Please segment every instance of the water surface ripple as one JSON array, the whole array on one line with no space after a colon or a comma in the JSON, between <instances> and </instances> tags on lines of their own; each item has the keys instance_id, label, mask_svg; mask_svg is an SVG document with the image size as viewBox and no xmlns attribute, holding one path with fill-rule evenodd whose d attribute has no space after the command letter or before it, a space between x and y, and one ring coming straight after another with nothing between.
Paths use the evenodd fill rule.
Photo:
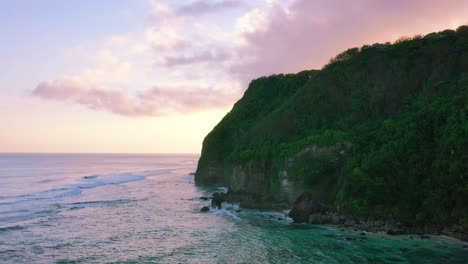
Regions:
<instances>
[{"instance_id":1,"label":"water surface ripple","mask_svg":"<svg viewBox=\"0 0 468 264\"><path fill-rule=\"evenodd\" d=\"M468 252L463 244L424 239L410 236L397 237L375 234L363 234L334 227L293 224L284 214L242 209L235 205L227 205L225 209L201 213L200 208L210 203L199 198L208 195L218 188L196 187L190 174L195 170L198 156L192 155L73 155L67 154L43 155L25 155L1 154L0 159L0 258L0 263L466 263Z\"/></svg>"}]
</instances>

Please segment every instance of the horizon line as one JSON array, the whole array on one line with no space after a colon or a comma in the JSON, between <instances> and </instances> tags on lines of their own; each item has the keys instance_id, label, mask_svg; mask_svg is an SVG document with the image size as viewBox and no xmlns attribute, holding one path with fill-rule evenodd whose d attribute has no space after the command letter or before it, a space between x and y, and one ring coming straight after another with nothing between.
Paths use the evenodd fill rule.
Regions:
<instances>
[{"instance_id":1,"label":"horizon line","mask_svg":"<svg viewBox=\"0 0 468 264\"><path fill-rule=\"evenodd\" d=\"M50 154L66 154L87 155L139 155L199 155L202 153L184 152L177 153L175 152L166 152L168 153L160 152L147 152L143 153L129 152L0 152L0 155L22 154L27 155L31 155Z\"/></svg>"}]
</instances>

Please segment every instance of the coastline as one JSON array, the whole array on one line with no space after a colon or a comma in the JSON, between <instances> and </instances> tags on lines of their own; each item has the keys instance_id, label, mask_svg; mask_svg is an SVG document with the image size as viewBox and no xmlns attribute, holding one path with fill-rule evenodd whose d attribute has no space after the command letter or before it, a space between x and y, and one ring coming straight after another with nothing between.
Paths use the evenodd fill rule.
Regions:
<instances>
[{"instance_id":1,"label":"coastline","mask_svg":"<svg viewBox=\"0 0 468 264\"><path fill-rule=\"evenodd\" d=\"M419 225L410 225L394 220L384 219L376 217L366 217L347 214L329 210L322 210L318 209L314 212L306 212L302 211L296 207L289 210L281 210L281 208L249 207L242 207L242 204L230 197L229 193L219 192L214 192L211 197L201 197L202 199L211 201L211 208L223 208L223 203L236 204L241 208L265 210L280 213L292 219L294 223L298 224L302 223L306 224L315 225L331 226L355 231L364 233L383 234L393 236L407 236L411 239L429 239L458 244L468 249L468 233L464 232L462 227L455 225L443 227L429 224Z\"/></svg>"},{"instance_id":2,"label":"coastline","mask_svg":"<svg viewBox=\"0 0 468 264\"><path fill-rule=\"evenodd\" d=\"M364 232L385 234L393 236L403 236L418 237L422 239L444 238L448 238L451 240L455 240L467 247L468 247L468 234L462 231L460 226L453 225L449 227L440 227L428 224L424 225L410 225L402 223L398 221L385 219L360 217L349 215L334 213L328 213L322 214L320 213L310 214L308 221L304 223L311 224L328 225Z\"/></svg>"}]
</instances>

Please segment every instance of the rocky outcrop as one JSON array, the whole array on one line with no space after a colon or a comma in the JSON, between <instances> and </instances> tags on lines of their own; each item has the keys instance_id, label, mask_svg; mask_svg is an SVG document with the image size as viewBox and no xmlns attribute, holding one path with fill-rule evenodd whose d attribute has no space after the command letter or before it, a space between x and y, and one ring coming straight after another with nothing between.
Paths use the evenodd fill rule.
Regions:
<instances>
[{"instance_id":1,"label":"rocky outcrop","mask_svg":"<svg viewBox=\"0 0 468 264\"><path fill-rule=\"evenodd\" d=\"M315 193L317 197L321 196L326 197L323 193L327 191L328 186L333 179L335 171L340 168L340 162L351 145L347 144L338 144L333 146L321 147L314 145L307 146L302 150L279 161L272 160L260 161L253 160L242 164L232 165L232 173L229 177L229 190L226 197L227 202L239 203L242 207L249 208L276 209L289 209L293 207L306 191L309 193ZM330 168L327 175L323 175L312 172L315 169L309 167L317 165L327 164ZM309 186L314 185L312 189ZM306 171L310 168L310 172Z\"/></svg>"},{"instance_id":2,"label":"rocky outcrop","mask_svg":"<svg viewBox=\"0 0 468 264\"><path fill-rule=\"evenodd\" d=\"M325 203L325 202L317 200L317 199L314 195L310 195L310 193L303 193L297 200L294 205L293 209L290 211L289 216L296 222L309 222L319 224L323 222L328 222L333 219L324 219L326 213L330 210L330 206Z\"/></svg>"},{"instance_id":3,"label":"rocky outcrop","mask_svg":"<svg viewBox=\"0 0 468 264\"><path fill-rule=\"evenodd\" d=\"M225 200L226 194L221 192L215 192L212 197L211 204L212 208L218 209L222 207L222 204Z\"/></svg>"},{"instance_id":4,"label":"rocky outcrop","mask_svg":"<svg viewBox=\"0 0 468 264\"><path fill-rule=\"evenodd\" d=\"M224 170L225 168L220 161L219 163L216 161L212 161L206 163L200 162L198 162L202 164L197 167L197 171L195 175L195 183L198 184L209 184L226 185L228 181L224 175L225 175Z\"/></svg>"},{"instance_id":5,"label":"rocky outcrop","mask_svg":"<svg viewBox=\"0 0 468 264\"><path fill-rule=\"evenodd\" d=\"M373 218L353 215L332 211L313 212L309 215L307 220L302 222L306 222L312 224L321 224L342 226L356 230L371 232L382 232L391 235L401 235L414 234L422 236L429 235L444 235L456 238L463 241L468 242L468 226L458 225L452 225L444 227L431 224L420 224L422 225L407 224L391 219ZM297 220L304 220L301 218Z\"/></svg>"},{"instance_id":6,"label":"rocky outcrop","mask_svg":"<svg viewBox=\"0 0 468 264\"><path fill-rule=\"evenodd\" d=\"M243 207L250 208L274 209L279 208L289 208L302 190L302 186L288 180L287 175L284 171L272 167L273 161L255 162L257 161L250 161L243 164L234 165L228 186L229 188L226 199L230 202L238 203ZM271 177L276 177L281 184L274 186L271 183Z\"/></svg>"},{"instance_id":7,"label":"rocky outcrop","mask_svg":"<svg viewBox=\"0 0 468 264\"><path fill-rule=\"evenodd\" d=\"M315 224L335 225L362 231L373 232L383 232L390 235L416 234L422 236L429 234L434 235L445 235L459 239L463 241L468 241L468 225L459 224L445 225L438 225L426 223L417 224L411 223L404 223L390 217L385 218L368 215L364 216L342 212L337 208L325 202L318 202L314 195L309 193L305 193L299 197L289 215L296 223L303 222Z\"/></svg>"}]
</instances>

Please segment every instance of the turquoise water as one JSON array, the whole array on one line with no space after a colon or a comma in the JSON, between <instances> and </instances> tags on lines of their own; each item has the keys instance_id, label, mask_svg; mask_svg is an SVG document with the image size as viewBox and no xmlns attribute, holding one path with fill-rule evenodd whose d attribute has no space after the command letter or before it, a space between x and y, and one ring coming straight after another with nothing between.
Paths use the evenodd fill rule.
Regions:
<instances>
[{"instance_id":1,"label":"turquoise water","mask_svg":"<svg viewBox=\"0 0 468 264\"><path fill-rule=\"evenodd\" d=\"M0 156L0 263L467 263L468 250L461 244L457 243L373 234L363 234L334 227L294 224L281 213L245 210L234 205L227 205L225 209L201 213L200 208L210 203L199 198L219 189L195 187L191 173L195 170L198 156L191 155L4 155Z\"/></svg>"}]
</instances>

